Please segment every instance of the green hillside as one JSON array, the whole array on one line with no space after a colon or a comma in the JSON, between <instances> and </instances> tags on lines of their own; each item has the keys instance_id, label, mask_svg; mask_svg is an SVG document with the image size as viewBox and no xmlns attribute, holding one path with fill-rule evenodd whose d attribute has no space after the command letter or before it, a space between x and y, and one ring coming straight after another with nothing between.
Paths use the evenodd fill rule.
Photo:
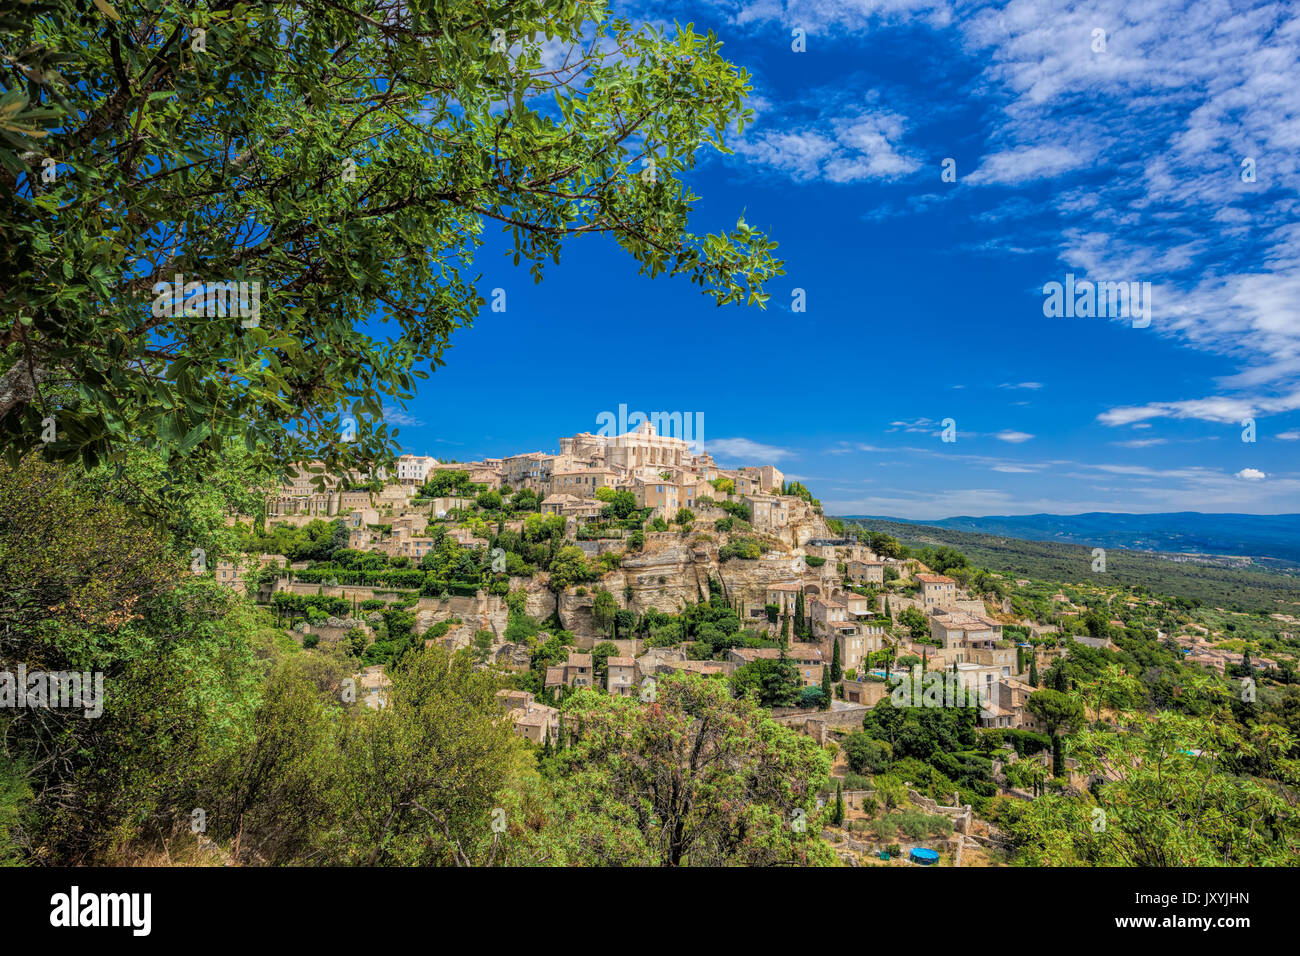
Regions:
<instances>
[{"instance_id":1,"label":"green hillside","mask_svg":"<svg viewBox=\"0 0 1300 956\"><path fill-rule=\"evenodd\" d=\"M1107 549L1105 583L1124 586L1142 586L1155 593L1179 596L1231 609L1293 613L1300 609L1300 578L1278 572L1178 562L1160 554L1119 549ZM887 533L909 547L952 546L966 555L972 564L1013 575L1066 583L1101 583L1092 569L1092 549L1084 546L1034 541L927 526L867 519L860 522L847 519L845 523Z\"/></svg>"}]
</instances>

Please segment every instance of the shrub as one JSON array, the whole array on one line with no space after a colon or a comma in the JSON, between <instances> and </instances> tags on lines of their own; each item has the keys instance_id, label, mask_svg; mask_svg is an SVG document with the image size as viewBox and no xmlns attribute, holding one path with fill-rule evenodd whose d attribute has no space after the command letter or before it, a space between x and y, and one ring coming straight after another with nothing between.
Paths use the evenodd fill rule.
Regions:
<instances>
[{"instance_id":1,"label":"shrub","mask_svg":"<svg viewBox=\"0 0 1300 956\"><path fill-rule=\"evenodd\" d=\"M756 560L761 557L762 549L756 540L744 536L731 542L719 549L719 559L724 562L734 557L746 560Z\"/></svg>"},{"instance_id":2,"label":"shrub","mask_svg":"<svg viewBox=\"0 0 1300 956\"><path fill-rule=\"evenodd\" d=\"M849 770L844 776L843 781L844 790L862 790L871 789L871 782L870 778L861 774Z\"/></svg>"},{"instance_id":3,"label":"shrub","mask_svg":"<svg viewBox=\"0 0 1300 956\"><path fill-rule=\"evenodd\" d=\"M884 771L892 759L892 750L887 742L874 739L864 732L856 732L849 735L844 742L844 750L851 769L857 773L880 773Z\"/></svg>"},{"instance_id":4,"label":"shrub","mask_svg":"<svg viewBox=\"0 0 1300 956\"><path fill-rule=\"evenodd\" d=\"M920 840L925 838L930 831L930 824L928 815L916 810L907 810L893 816L894 821L901 832L912 840Z\"/></svg>"}]
</instances>

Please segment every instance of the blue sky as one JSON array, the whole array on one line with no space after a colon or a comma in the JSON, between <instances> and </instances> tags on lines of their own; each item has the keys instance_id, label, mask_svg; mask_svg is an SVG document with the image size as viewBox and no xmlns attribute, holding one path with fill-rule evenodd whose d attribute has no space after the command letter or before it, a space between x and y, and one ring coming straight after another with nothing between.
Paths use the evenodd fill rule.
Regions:
<instances>
[{"instance_id":1,"label":"blue sky","mask_svg":"<svg viewBox=\"0 0 1300 956\"><path fill-rule=\"evenodd\" d=\"M643 278L612 241L590 236L572 243L539 286L490 244L477 261L482 290L505 289L508 307L455 334L445 360L406 409L387 415L406 450L461 460L556 448L558 436L597 428L597 415L620 408L703 414L705 447L726 464L773 463L807 484L832 513L868 513L927 519L963 514L1108 511L1300 512L1300 9L1280 4L1138 2L951 4L922 0L727 1L619 7L633 19L687 21L720 34L726 55L753 74L756 121L735 144L736 156L707 156L689 182L702 199L693 224L696 233L728 228L741 215L776 239L788 273L771 284L769 309L715 306L684 281ZM1145 329L1119 318L1045 318L1043 286L1069 273L1083 279L1152 283L1151 322ZM1257 441L1243 442L1241 419L1255 417ZM954 419L958 440L942 442L940 422ZM793 28L805 31L807 52L791 51ZM790 309L795 288L806 290L807 312ZM940 181L945 158L955 160L956 183ZM1241 180L1246 158L1253 160L1255 182Z\"/></svg>"}]
</instances>

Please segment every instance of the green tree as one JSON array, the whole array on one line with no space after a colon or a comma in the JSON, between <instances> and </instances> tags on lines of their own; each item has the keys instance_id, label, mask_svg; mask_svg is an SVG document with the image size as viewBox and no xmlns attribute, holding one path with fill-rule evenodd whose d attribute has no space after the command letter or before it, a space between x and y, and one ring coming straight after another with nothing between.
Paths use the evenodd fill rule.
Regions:
<instances>
[{"instance_id":1,"label":"green tree","mask_svg":"<svg viewBox=\"0 0 1300 956\"><path fill-rule=\"evenodd\" d=\"M1052 738L1053 776L1063 776L1065 772L1064 756L1058 732L1068 733L1082 726L1085 716L1083 704L1079 699L1053 689L1042 689L1032 693L1026 701L1026 707L1046 725L1048 733Z\"/></svg>"},{"instance_id":2,"label":"green tree","mask_svg":"<svg viewBox=\"0 0 1300 956\"><path fill-rule=\"evenodd\" d=\"M748 697L754 700L761 706L769 708L794 706L799 698L801 687L795 666L783 656L779 659L762 658L742 665L733 673L730 680L734 693L740 697Z\"/></svg>"},{"instance_id":3,"label":"green tree","mask_svg":"<svg viewBox=\"0 0 1300 956\"><path fill-rule=\"evenodd\" d=\"M1079 733L1072 750L1081 774L1099 781L1082 795L1048 794L1032 802L1011 825L1017 862L1038 866L1069 865L1171 867L1194 866L1290 865L1290 848L1300 839L1300 815L1277 789L1255 776L1232 772L1236 756L1244 747L1258 755L1257 772L1295 787L1296 736L1274 725L1259 725L1247 736L1231 716L1231 700L1222 685L1195 681L1184 686L1185 701L1205 711L1201 716L1170 710L1124 709L1117 714L1118 729L1102 723ZM1132 681L1117 674L1102 678L1108 681Z\"/></svg>"},{"instance_id":4,"label":"green tree","mask_svg":"<svg viewBox=\"0 0 1300 956\"><path fill-rule=\"evenodd\" d=\"M888 743L874 738L866 733L859 731L848 735L843 741L842 746L850 768L856 774L875 774L883 772L889 763L891 751Z\"/></svg>"},{"instance_id":5,"label":"green tree","mask_svg":"<svg viewBox=\"0 0 1300 956\"><path fill-rule=\"evenodd\" d=\"M898 614L898 623L907 627L911 636L915 640L924 638L929 635L929 623L926 617L919 609L909 606Z\"/></svg>"},{"instance_id":6,"label":"green tree","mask_svg":"<svg viewBox=\"0 0 1300 956\"><path fill-rule=\"evenodd\" d=\"M772 865L780 863L825 864L833 859L818 833L816 798L829 781L829 756L809 738L778 725L748 700L732 698L725 683L695 675L672 674L659 681L653 709L631 699L580 692L566 702L565 711L580 728L573 746L562 754L564 786L558 797L569 816L596 815L606 840L621 839L639 849L637 861L670 865Z\"/></svg>"},{"instance_id":7,"label":"green tree","mask_svg":"<svg viewBox=\"0 0 1300 956\"><path fill-rule=\"evenodd\" d=\"M620 609L615 613L614 622L614 636L616 640L620 635L631 636L637 621L636 613L628 609Z\"/></svg>"},{"instance_id":8,"label":"green tree","mask_svg":"<svg viewBox=\"0 0 1300 956\"><path fill-rule=\"evenodd\" d=\"M620 649L613 643L606 640L595 645L591 652L595 677L595 683L600 686L604 686L607 672L607 664L609 657L618 655Z\"/></svg>"},{"instance_id":9,"label":"green tree","mask_svg":"<svg viewBox=\"0 0 1300 956\"><path fill-rule=\"evenodd\" d=\"M618 606L613 596L609 591L602 588L596 591L594 598L592 612L593 623L597 629L604 633L612 633Z\"/></svg>"},{"instance_id":10,"label":"green tree","mask_svg":"<svg viewBox=\"0 0 1300 956\"><path fill-rule=\"evenodd\" d=\"M832 660L830 670L830 680L833 682L839 682L843 675L841 664L840 642L837 640L833 640Z\"/></svg>"},{"instance_id":11,"label":"green tree","mask_svg":"<svg viewBox=\"0 0 1300 956\"><path fill-rule=\"evenodd\" d=\"M590 580L592 576L587 564L585 555L581 549L575 546L564 546L559 549L551 563L549 586L556 596L556 614L559 609L559 595L569 588L583 581Z\"/></svg>"},{"instance_id":12,"label":"green tree","mask_svg":"<svg viewBox=\"0 0 1300 956\"><path fill-rule=\"evenodd\" d=\"M626 519L636 510L636 498L634 493L627 489L618 489L613 491L610 501L611 512L614 517L621 520Z\"/></svg>"},{"instance_id":13,"label":"green tree","mask_svg":"<svg viewBox=\"0 0 1300 956\"><path fill-rule=\"evenodd\" d=\"M376 711L365 707L341 728L340 759L344 769L342 817L344 822L330 846L330 857L337 862L376 865L470 865L486 862L493 849L491 818L498 793L507 782L512 754L522 743L500 719L495 680L485 671L475 671L467 654L450 655L437 645L408 654L392 673L386 706Z\"/></svg>"},{"instance_id":14,"label":"green tree","mask_svg":"<svg viewBox=\"0 0 1300 956\"><path fill-rule=\"evenodd\" d=\"M0 217L8 295L0 381L0 446L14 457L33 448L64 461L101 462L129 443L156 448L171 468L201 475L236 440L269 466L319 459L335 474L354 464L392 458L397 443L385 420L384 399L400 405L442 355L453 329L470 325L486 301L475 288L472 260L486 227L502 227L536 280L571 235L598 232L614 237L645 273L687 276L718 303L765 303L764 282L781 271L767 238L740 220L731 231L696 236L687 225L697 199L683 183L701 151L747 123L748 75L719 56L720 40L687 27L635 27L597 3L565 7L529 0L490 16L476 0L377 10L361 0L309 0L287 7L212 7L200 15L179 0L89 8L77 0L48 0L31 16L26 4L5 0L4 83L19 111L0 137L0 174L8 200ZM542 55L546 44L583 51L558 71ZM41 420L54 414L57 440L43 445ZM202 22L207 54L192 51L197 22ZM59 165L55 183L40 177L47 156ZM371 320L386 321L385 339L371 338ZM179 275L186 291L165 288Z\"/></svg>"},{"instance_id":15,"label":"green tree","mask_svg":"<svg viewBox=\"0 0 1300 956\"><path fill-rule=\"evenodd\" d=\"M876 798L880 805L887 813L907 805L909 801L907 790L903 780L891 774L884 774L875 776L872 781Z\"/></svg>"}]
</instances>

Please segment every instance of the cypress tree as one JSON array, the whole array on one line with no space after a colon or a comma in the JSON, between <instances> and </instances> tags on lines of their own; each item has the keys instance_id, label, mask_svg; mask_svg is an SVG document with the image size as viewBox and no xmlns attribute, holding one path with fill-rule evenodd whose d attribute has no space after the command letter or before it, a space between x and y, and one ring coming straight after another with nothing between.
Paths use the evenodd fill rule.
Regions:
<instances>
[{"instance_id":1,"label":"cypress tree","mask_svg":"<svg viewBox=\"0 0 1300 956\"><path fill-rule=\"evenodd\" d=\"M892 616L890 606L889 596L886 593L884 601L884 614L892 620Z\"/></svg>"},{"instance_id":2,"label":"cypress tree","mask_svg":"<svg viewBox=\"0 0 1300 956\"><path fill-rule=\"evenodd\" d=\"M1063 693L1068 693L1070 689L1070 681L1066 673L1063 665L1064 659L1060 659L1052 668L1053 675L1052 684L1055 689Z\"/></svg>"},{"instance_id":3,"label":"cypress tree","mask_svg":"<svg viewBox=\"0 0 1300 956\"><path fill-rule=\"evenodd\" d=\"M832 819L836 825L842 825L845 818L845 809L842 791L842 782L837 780L836 799L835 809Z\"/></svg>"},{"instance_id":4,"label":"cypress tree","mask_svg":"<svg viewBox=\"0 0 1300 956\"><path fill-rule=\"evenodd\" d=\"M1053 776L1058 777L1064 776L1066 771L1060 735L1054 735L1052 746Z\"/></svg>"},{"instance_id":5,"label":"cypress tree","mask_svg":"<svg viewBox=\"0 0 1300 956\"><path fill-rule=\"evenodd\" d=\"M821 710L830 710L833 693L831 679L830 670L824 666L822 675L821 688L823 699L820 706Z\"/></svg>"},{"instance_id":6,"label":"cypress tree","mask_svg":"<svg viewBox=\"0 0 1300 956\"><path fill-rule=\"evenodd\" d=\"M837 682L841 679L842 675L840 644L838 639L834 641L831 668L831 678L832 682Z\"/></svg>"},{"instance_id":7,"label":"cypress tree","mask_svg":"<svg viewBox=\"0 0 1300 956\"><path fill-rule=\"evenodd\" d=\"M805 609L803 591L800 590L797 594L795 607L794 622L794 628L795 636L803 637Z\"/></svg>"},{"instance_id":8,"label":"cypress tree","mask_svg":"<svg viewBox=\"0 0 1300 956\"><path fill-rule=\"evenodd\" d=\"M1029 681L1032 686L1036 688L1039 686L1039 677L1035 655L1031 660L1029 677Z\"/></svg>"}]
</instances>

